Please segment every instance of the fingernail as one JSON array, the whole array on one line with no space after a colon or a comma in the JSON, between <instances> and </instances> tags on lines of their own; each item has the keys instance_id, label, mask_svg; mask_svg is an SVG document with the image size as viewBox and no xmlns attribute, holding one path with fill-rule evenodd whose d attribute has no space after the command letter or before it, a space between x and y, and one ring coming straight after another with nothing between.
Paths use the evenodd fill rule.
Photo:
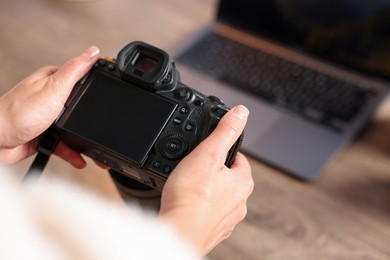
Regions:
<instances>
[{"instance_id":1,"label":"fingernail","mask_svg":"<svg viewBox=\"0 0 390 260\"><path fill-rule=\"evenodd\" d=\"M249 111L245 106L241 105L237 106L236 106L233 111L233 114L240 118L242 120L246 120L249 115Z\"/></svg>"},{"instance_id":2,"label":"fingernail","mask_svg":"<svg viewBox=\"0 0 390 260\"><path fill-rule=\"evenodd\" d=\"M100 51L96 46L93 46L89 47L86 51L85 49L84 54L88 55L91 59L92 58L98 55Z\"/></svg>"}]
</instances>

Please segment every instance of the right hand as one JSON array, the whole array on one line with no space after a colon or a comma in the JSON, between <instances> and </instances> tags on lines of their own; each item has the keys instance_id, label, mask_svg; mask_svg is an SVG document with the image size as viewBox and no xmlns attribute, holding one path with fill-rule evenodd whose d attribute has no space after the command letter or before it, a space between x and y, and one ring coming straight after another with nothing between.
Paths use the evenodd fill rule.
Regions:
<instances>
[{"instance_id":1,"label":"right hand","mask_svg":"<svg viewBox=\"0 0 390 260\"><path fill-rule=\"evenodd\" d=\"M174 226L182 236L194 244L200 254L205 255L222 241L229 237L236 225L245 218L247 210L246 201L253 190L254 184L249 163L242 154L238 153L230 169L224 165L228 151L236 141L244 129L249 112L244 106L237 106L229 111L221 120L214 131L186 157L182 160L169 177L163 190L161 204L160 216Z\"/></svg>"}]
</instances>

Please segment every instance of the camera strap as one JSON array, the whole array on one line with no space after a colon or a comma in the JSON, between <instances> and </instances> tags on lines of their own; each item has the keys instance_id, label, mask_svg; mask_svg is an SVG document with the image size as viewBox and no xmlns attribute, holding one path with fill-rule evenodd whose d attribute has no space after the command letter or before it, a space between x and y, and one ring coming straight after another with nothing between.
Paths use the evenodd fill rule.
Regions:
<instances>
[{"instance_id":1,"label":"camera strap","mask_svg":"<svg viewBox=\"0 0 390 260\"><path fill-rule=\"evenodd\" d=\"M47 164L48 161L51 155L54 151L59 141L59 137L54 133L52 131L48 130L43 136L40 141L37 147L37 154L33 162L24 177L22 181L24 182L33 178L38 178L42 173Z\"/></svg>"}]
</instances>

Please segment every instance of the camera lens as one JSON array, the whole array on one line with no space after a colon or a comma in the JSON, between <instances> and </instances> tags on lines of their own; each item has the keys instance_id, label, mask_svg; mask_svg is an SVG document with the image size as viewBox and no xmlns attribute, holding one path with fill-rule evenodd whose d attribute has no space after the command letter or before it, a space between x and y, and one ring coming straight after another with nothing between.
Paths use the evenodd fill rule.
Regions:
<instances>
[{"instance_id":1,"label":"camera lens","mask_svg":"<svg viewBox=\"0 0 390 260\"><path fill-rule=\"evenodd\" d=\"M135 68L144 72L150 73L154 71L157 66L158 62L154 59L146 56L142 54L140 54L137 58L134 64Z\"/></svg>"}]
</instances>

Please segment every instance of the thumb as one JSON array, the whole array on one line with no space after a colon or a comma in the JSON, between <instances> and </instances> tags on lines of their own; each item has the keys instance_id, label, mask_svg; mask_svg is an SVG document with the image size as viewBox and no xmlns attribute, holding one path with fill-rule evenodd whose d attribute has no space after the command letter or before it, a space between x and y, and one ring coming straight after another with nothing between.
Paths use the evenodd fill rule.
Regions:
<instances>
[{"instance_id":1,"label":"thumb","mask_svg":"<svg viewBox=\"0 0 390 260\"><path fill-rule=\"evenodd\" d=\"M242 133L245 127L249 114L249 110L244 106L240 105L235 107L222 117L216 128L198 147L199 147L200 152L211 152L219 159L222 164L226 159L226 155L230 149L237 140Z\"/></svg>"},{"instance_id":2,"label":"thumb","mask_svg":"<svg viewBox=\"0 0 390 260\"><path fill-rule=\"evenodd\" d=\"M96 46L91 46L81 54L69 60L54 73L50 77L51 83L51 87L54 92L64 101L69 95L74 86L91 68L96 62L98 58L99 50Z\"/></svg>"}]
</instances>

